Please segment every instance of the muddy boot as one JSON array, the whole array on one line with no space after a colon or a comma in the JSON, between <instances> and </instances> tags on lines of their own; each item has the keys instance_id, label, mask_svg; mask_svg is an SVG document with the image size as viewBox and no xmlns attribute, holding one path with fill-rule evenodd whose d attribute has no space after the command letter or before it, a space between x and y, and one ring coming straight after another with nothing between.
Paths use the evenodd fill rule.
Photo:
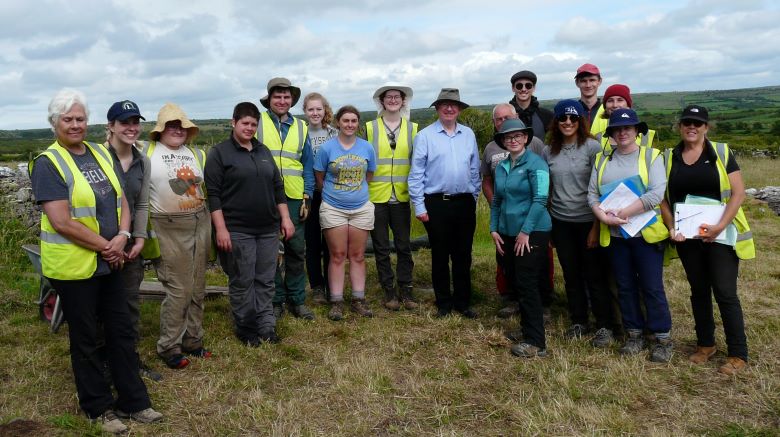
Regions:
<instances>
[{"instance_id":1,"label":"muddy boot","mask_svg":"<svg viewBox=\"0 0 780 437\"><path fill-rule=\"evenodd\" d=\"M356 313L364 317L368 318L373 317L373 313L370 309L365 299L355 299L353 298L351 302L351 310Z\"/></svg>"},{"instance_id":2,"label":"muddy boot","mask_svg":"<svg viewBox=\"0 0 780 437\"><path fill-rule=\"evenodd\" d=\"M400 304L395 288L384 288L385 297L384 302L384 307L389 310L396 311L400 309Z\"/></svg>"},{"instance_id":3,"label":"muddy boot","mask_svg":"<svg viewBox=\"0 0 780 437\"><path fill-rule=\"evenodd\" d=\"M409 285L404 285L399 287L400 289L401 299L404 307L408 310L412 310L418 308L419 304L417 302L414 298L413 293L413 288L411 284Z\"/></svg>"}]
</instances>

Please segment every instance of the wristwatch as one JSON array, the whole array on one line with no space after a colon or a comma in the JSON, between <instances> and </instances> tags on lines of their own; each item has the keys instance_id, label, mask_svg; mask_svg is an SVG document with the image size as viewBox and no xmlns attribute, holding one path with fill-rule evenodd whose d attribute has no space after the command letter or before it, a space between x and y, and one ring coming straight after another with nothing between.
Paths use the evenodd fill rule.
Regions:
<instances>
[{"instance_id":1,"label":"wristwatch","mask_svg":"<svg viewBox=\"0 0 780 437\"><path fill-rule=\"evenodd\" d=\"M124 235L128 240L132 238L132 234L129 231L121 230L119 232L118 230L118 235Z\"/></svg>"}]
</instances>

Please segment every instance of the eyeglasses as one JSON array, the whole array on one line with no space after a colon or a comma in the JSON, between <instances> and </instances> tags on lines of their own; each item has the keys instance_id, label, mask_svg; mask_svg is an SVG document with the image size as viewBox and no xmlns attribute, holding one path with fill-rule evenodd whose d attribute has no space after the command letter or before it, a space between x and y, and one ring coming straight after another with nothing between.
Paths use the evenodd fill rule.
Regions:
<instances>
[{"instance_id":1,"label":"eyeglasses","mask_svg":"<svg viewBox=\"0 0 780 437\"><path fill-rule=\"evenodd\" d=\"M697 128L702 127L705 123L702 121L698 120L684 119L686 120L681 120L681 124L687 127L692 125L696 127Z\"/></svg>"},{"instance_id":2,"label":"eyeglasses","mask_svg":"<svg viewBox=\"0 0 780 437\"><path fill-rule=\"evenodd\" d=\"M527 137L524 135L514 135L512 136L505 136L503 139L503 143L525 144Z\"/></svg>"},{"instance_id":3,"label":"eyeglasses","mask_svg":"<svg viewBox=\"0 0 780 437\"><path fill-rule=\"evenodd\" d=\"M524 88L527 90L533 89L534 85L532 82L516 82L514 86L516 90L521 90Z\"/></svg>"},{"instance_id":4,"label":"eyeglasses","mask_svg":"<svg viewBox=\"0 0 780 437\"><path fill-rule=\"evenodd\" d=\"M404 98L400 95L385 95L385 99L390 101L399 100L399 101L403 99Z\"/></svg>"},{"instance_id":5,"label":"eyeglasses","mask_svg":"<svg viewBox=\"0 0 780 437\"><path fill-rule=\"evenodd\" d=\"M568 120L572 123L578 123L580 119L580 117L576 115L569 114L565 114L557 117L557 121L560 123L564 123Z\"/></svg>"}]
</instances>

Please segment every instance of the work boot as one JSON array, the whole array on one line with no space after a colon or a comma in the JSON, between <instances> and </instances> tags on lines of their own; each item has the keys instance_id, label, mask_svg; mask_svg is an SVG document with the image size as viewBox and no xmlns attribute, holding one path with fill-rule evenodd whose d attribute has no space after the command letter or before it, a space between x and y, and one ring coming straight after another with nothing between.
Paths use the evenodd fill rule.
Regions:
<instances>
[{"instance_id":1,"label":"work boot","mask_svg":"<svg viewBox=\"0 0 780 437\"><path fill-rule=\"evenodd\" d=\"M373 313L368 306L365 299L355 299L353 298L351 302L351 310L356 313L364 317L368 318L373 317Z\"/></svg>"},{"instance_id":2,"label":"work boot","mask_svg":"<svg viewBox=\"0 0 780 437\"><path fill-rule=\"evenodd\" d=\"M289 305L290 312L297 318L305 320L314 320L315 316L313 312L309 308L302 304L300 305Z\"/></svg>"},{"instance_id":3,"label":"work boot","mask_svg":"<svg viewBox=\"0 0 780 437\"><path fill-rule=\"evenodd\" d=\"M634 355L639 353L643 350L645 345L645 341L641 331L628 331L626 340L623 346L619 350L620 355Z\"/></svg>"},{"instance_id":4,"label":"work boot","mask_svg":"<svg viewBox=\"0 0 780 437\"><path fill-rule=\"evenodd\" d=\"M284 304L282 303L273 303L273 313L276 320L278 320L283 316L284 312Z\"/></svg>"},{"instance_id":5,"label":"work boot","mask_svg":"<svg viewBox=\"0 0 780 437\"><path fill-rule=\"evenodd\" d=\"M407 310L412 310L417 309L419 305L413 296L413 286L411 284L407 285L399 286L402 302L404 306Z\"/></svg>"},{"instance_id":6,"label":"work boot","mask_svg":"<svg viewBox=\"0 0 780 437\"><path fill-rule=\"evenodd\" d=\"M604 348L608 347L614 339L612 330L602 327L596 331L591 341L591 346L598 348Z\"/></svg>"},{"instance_id":7,"label":"work boot","mask_svg":"<svg viewBox=\"0 0 780 437\"><path fill-rule=\"evenodd\" d=\"M735 375L741 371L746 367L747 363L742 359L738 357L727 357L726 362L718 370L719 373L731 376Z\"/></svg>"},{"instance_id":8,"label":"work boot","mask_svg":"<svg viewBox=\"0 0 780 437\"><path fill-rule=\"evenodd\" d=\"M708 361L716 352L716 347L714 346L706 347L708 346L697 346L696 351L689 356L689 361L695 364L702 364Z\"/></svg>"},{"instance_id":9,"label":"work boot","mask_svg":"<svg viewBox=\"0 0 780 437\"><path fill-rule=\"evenodd\" d=\"M400 309L400 303L397 296L396 290L393 288L384 288L385 297L384 302L384 307L389 310L396 311Z\"/></svg>"},{"instance_id":10,"label":"work boot","mask_svg":"<svg viewBox=\"0 0 780 437\"><path fill-rule=\"evenodd\" d=\"M312 303L319 305L324 305L328 303L324 287L321 285L312 287L311 291L312 297Z\"/></svg>"},{"instance_id":11,"label":"work boot","mask_svg":"<svg viewBox=\"0 0 780 437\"><path fill-rule=\"evenodd\" d=\"M343 301L337 301L331 303L331 307L328 316L329 319L335 321L339 321L343 319Z\"/></svg>"},{"instance_id":12,"label":"work boot","mask_svg":"<svg viewBox=\"0 0 780 437\"><path fill-rule=\"evenodd\" d=\"M654 362L664 363L668 363L670 361L673 354L673 343L671 338L658 338L655 343L652 347L651 351L650 360Z\"/></svg>"}]
</instances>

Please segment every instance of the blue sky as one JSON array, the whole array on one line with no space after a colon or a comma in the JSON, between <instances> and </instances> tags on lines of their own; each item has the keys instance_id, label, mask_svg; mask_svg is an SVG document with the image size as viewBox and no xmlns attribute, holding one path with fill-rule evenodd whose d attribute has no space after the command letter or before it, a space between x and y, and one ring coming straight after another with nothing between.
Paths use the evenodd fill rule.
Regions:
<instances>
[{"instance_id":1,"label":"blue sky","mask_svg":"<svg viewBox=\"0 0 780 437\"><path fill-rule=\"evenodd\" d=\"M229 118L237 101L256 101L265 94L266 81L275 76L288 77L305 92L321 91L335 107L351 103L364 110L374 109L371 96L376 88L388 82L406 84L414 89L413 107L428 107L442 87L459 87L463 100L471 104L494 104L511 98L509 78L517 70L530 69L540 77L535 94L542 100L577 96L573 81L574 70L585 61L599 65L604 79L602 90L612 83L626 83L636 92L740 88L780 84L780 5L775 1L590 1L586 2L397 0L393 2L346 0L323 6L323 2L287 0L284 8L276 7L277 2L189 1L5 0L0 8L0 130L46 127L46 107L53 94L63 86L83 90L89 99L91 124L104 122L106 109L116 100L135 100L150 121L165 102L179 103L191 118Z\"/></svg>"}]
</instances>

